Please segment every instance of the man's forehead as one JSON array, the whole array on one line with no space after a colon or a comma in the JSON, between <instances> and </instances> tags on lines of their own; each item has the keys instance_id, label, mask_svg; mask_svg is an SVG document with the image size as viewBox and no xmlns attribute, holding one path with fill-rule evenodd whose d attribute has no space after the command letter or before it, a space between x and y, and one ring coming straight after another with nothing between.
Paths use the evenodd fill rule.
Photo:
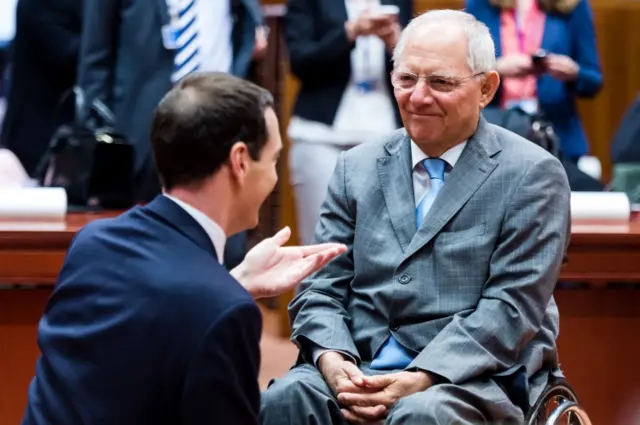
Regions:
<instances>
[{"instance_id":1,"label":"man's forehead","mask_svg":"<svg viewBox=\"0 0 640 425\"><path fill-rule=\"evenodd\" d=\"M449 72L464 71L467 67L467 46L466 35L459 27L442 24L433 24L428 26L417 28L410 34L399 61L398 68L404 68L412 72L421 71L434 71L438 69Z\"/></svg>"}]
</instances>

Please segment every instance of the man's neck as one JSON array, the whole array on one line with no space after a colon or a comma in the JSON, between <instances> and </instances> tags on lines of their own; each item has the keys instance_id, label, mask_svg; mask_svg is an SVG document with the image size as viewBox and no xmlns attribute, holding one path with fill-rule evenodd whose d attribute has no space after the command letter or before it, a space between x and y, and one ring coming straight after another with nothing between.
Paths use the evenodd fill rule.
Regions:
<instances>
[{"instance_id":1,"label":"man's neck","mask_svg":"<svg viewBox=\"0 0 640 425\"><path fill-rule=\"evenodd\" d=\"M440 143L436 145L432 144L421 144L414 140L414 141L426 155L432 158L440 157L451 148L467 141L474 135L478 127L476 126L466 131L459 133L461 134L453 139L453 140L446 143Z\"/></svg>"},{"instance_id":2,"label":"man's neck","mask_svg":"<svg viewBox=\"0 0 640 425\"><path fill-rule=\"evenodd\" d=\"M232 222L232 211L231 198L227 192L222 190L215 190L216 188L209 185L205 185L199 188L183 187L176 187L164 193L186 203L200 211L220 226L227 235L234 233Z\"/></svg>"}]
</instances>

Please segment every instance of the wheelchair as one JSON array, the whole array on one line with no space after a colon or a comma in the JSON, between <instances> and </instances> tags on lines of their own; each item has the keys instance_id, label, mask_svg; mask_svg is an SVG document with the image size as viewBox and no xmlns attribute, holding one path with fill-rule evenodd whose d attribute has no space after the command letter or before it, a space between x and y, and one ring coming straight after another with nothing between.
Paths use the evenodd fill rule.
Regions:
<instances>
[{"instance_id":1,"label":"wheelchair","mask_svg":"<svg viewBox=\"0 0 640 425\"><path fill-rule=\"evenodd\" d=\"M580 405L576 394L565 379L553 377L549 382L540 397L528 413L525 420L525 425L592 425L590 420L586 412Z\"/></svg>"}]
</instances>

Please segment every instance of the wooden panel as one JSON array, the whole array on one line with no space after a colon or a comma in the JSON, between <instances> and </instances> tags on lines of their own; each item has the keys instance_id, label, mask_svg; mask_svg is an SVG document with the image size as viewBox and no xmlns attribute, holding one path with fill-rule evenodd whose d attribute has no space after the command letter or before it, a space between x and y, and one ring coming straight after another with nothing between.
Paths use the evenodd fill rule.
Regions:
<instances>
[{"instance_id":1,"label":"wooden panel","mask_svg":"<svg viewBox=\"0 0 640 425\"><path fill-rule=\"evenodd\" d=\"M0 250L0 282L4 283L21 284L46 284L53 285L64 261L65 251L40 251L36 250L12 251L12 252Z\"/></svg>"},{"instance_id":2,"label":"wooden panel","mask_svg":"<svg viewBox=\"0 0 640 425\"><path fill-rule=\"evenodd\" d=\"M562 368L568 380L577 393L581 402L587 411L594 425L630 425L640 423L640 368L638 368L638 358L640 354L640 341L636 336L640 327L640 289L615 289L557 290L555 296L560 312L560 334L558 342L559 356Z\"/></svg>"},{"instance_id":3,"label":"wooden panel","mask_svg":"<svg viewBox=\"0 0 640 425\"><path fill-rule=\"evenodd\" d=\"M43 312L45 304L51 292L51 287L42 289L10 290L0 289L0 359L2 363L0 367L0 418L1 424L19 424L24 414L27 398L27 390L35 371L35 365L39 352L37 344L37 326Z\"/></svg>"}]
</instances>

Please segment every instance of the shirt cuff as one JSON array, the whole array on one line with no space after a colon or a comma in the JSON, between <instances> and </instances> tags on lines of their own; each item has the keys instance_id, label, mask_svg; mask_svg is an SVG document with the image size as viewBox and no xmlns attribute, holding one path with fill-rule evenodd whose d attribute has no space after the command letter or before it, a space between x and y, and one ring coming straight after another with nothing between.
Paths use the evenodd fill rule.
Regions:
<instances>
[{"instance_id":1,"label":"shirt cuff","mask_svg":"<svg viewBox=\"0 0 640 425\"><path fill-rule=\"evenodd\" d=\"M331 352L336 352L342 354L345 360L349 361L357 365L357 361L349 354L342 351L337 350L325 349L321 347L316 345L311 350L313 363L317 368L317 363L319 359L324 353Z\"/></svg>"}]
</instances>

